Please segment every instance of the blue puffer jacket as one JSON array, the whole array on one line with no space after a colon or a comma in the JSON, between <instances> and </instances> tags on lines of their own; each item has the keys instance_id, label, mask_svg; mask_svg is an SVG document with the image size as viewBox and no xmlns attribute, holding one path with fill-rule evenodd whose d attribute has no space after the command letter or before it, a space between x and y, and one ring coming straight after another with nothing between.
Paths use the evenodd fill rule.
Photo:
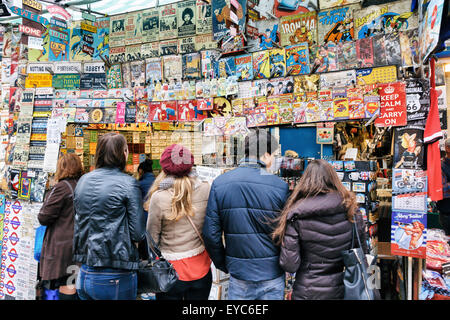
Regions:
<instances>
[{"instance_id":1,"label":"blue puffer jacket","mask_svg":"<svg viewBox=\"0 0 450 320\"><path fill-rule=\"evenodd\" d=\"M279 257L280 249L272 243L271 236L274 226L273 220L280 214L288 197L288 185L276 176L266 172L264 162L244 159L239 167L216 178L212 185L207 208L207 213L204 224L203 233L206 248L215 266L225 272L238 279L248 281L258 281L271 280L281 276L283 272L279 265ZM225 249L222 240L222 232L224 232L225 242Z\"/></svg>"}]
</instances>

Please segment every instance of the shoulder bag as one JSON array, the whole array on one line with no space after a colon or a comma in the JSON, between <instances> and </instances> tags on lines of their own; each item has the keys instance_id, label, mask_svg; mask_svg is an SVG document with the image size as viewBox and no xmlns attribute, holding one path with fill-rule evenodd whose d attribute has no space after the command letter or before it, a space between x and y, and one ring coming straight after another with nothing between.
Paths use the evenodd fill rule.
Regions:
<instances>
[{"instance_id":1,"label":"shoulder bag","mask_svg":"<svg viewBox=\"0 0 450 320\"><path fill-rule=\"evenodd\" d=\"M146 239L143 244L146 248L147 260L141 260L139 264L139 268L137 272L138 280L138 293L160 293L167 292L174 286L178 279L178 275L172 264L161 256L162 255L156 244L150 234L146 231Z\"/></svg>"},{"instance_id":2,"label":"shoulder bag","mask_svg":"<svg viewBox=\"0 0 450 320\"><path fill-rule=\"evenodd\" d=\"M357 230L356 223L352 223L352 242L351 249L343 251L342 255L345 268L344 275L344 285L345 289L344 300L375 300L379 299L378 290L369 286L368 275L368 266L365 255L362 249L360 238ZM354 248L354 241L355 233L357 238L359 246L358 248Z\"/></svg>"}]
</instances>

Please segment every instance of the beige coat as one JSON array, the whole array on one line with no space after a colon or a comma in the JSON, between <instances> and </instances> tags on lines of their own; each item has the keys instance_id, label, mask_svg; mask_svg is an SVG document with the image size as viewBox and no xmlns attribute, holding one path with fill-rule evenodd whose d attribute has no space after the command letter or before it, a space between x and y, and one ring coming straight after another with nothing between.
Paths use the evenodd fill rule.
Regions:
<instances>
[{"instance_id":1,"label":"beige coat","mask_svg":"<svg viewBox=\"0 0 450 320\"><path fill-rule=\"evenodd\" d=\"M177 221L173 220L169 220L166 218L171 212L171 201L173 194L173 188L165 190L159 190L153 194L150 200L148 212L147 230L158 245L164 258L168 260L178 260L194 256L202 253L205 249L195 230L187 218L183 217ZM194 188L192 199L194 210L194 215L191 219L201 234L202 231L210 189L210 185L197 179Z\"/></svg>"}]
</instances>

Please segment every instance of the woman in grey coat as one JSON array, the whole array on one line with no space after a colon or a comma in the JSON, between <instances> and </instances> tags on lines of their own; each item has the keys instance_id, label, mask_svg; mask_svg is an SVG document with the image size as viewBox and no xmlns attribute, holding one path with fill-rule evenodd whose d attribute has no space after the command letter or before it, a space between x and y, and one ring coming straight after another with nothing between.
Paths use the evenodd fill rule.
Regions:
<instances>
[{"instance_id":1,"label":"woman in grey coat","mask_svg":"<svg viewBox=\"0 0 450 320\"><path fill-rule=\"evenodd\" d=\"M363 250L367 251L363 229L363 220L358 210L355 195L344 187L330 164L323 160L315 160L309 163L299 183L290 197L281 215L273 235L274 240L281 244L280 265L285 271L296 274L292 296L292 300L328 300L343 299L344 295L343 271L344 267L341 252L350 249L352 238L352 222L356 223L362 240Z\"/></svg>"}]
</instances>

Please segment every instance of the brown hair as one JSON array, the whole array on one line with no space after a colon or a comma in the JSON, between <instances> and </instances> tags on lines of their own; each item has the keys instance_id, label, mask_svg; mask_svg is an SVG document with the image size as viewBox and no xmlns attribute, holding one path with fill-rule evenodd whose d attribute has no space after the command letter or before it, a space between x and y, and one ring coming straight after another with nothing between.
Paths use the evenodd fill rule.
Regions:
<instances>
[{"instance_id":1,"label":"brown hair","mask_svg":"<svg viewBox=\"0 0 450 320\"><path fill-rule=\"evenodd\" d=\"M95 168L110 167L116 167L124 171L127 161L125 157L124 152L128 147L127 142L124 136L118 133L114 132L110 132L100 137L96 148L95 161Z\"/></svg>"},{"instance_id":2,"label":"brown hair","mask_svg":"<svg viewBox=\"0 0 450 320\"><path fill-rule=\"evenodd\" d=\"M347 217L349 221L353 222L357 207L355 194L347 190L341 182L332 166L327 161L320 159L309 162L305 171L299 182L287 202L281 214L277 219L278 224L272 235L273 240L278 244L282 243L284 238L287 222L287 217L293 206L304 199L332 192L338 192L343 199L342 205L343 204L347 211Z\"/></svg>"},{"instance_id":3,"label":"brown hair","mask_svg":"<svg viewBox=\"0 0 450 320\"><path fill-rule=\"evenodd\" d=\"M191 178L187 176L181 177L174 177L173 191L171 203L171 214L165 218L169 220L173 220L177 221L181 218L186 215L190 216L194 216L194 211L192 201L192 197L193 187L194 183ZM168 175L163 171L156 177L156 178L149 191L148 195L148 199L144 204L144 209L149 212L149 206L151 198L154 193L160 189L159 186L161 181L163 181Z\"/></svg>"},{"instance_id":4,"label":"brown hair","mask_svg":"<svg viewBox=\"0 0 450 320\"><path fill-rule=\"evenodd\" d=\"M55 181L59 181L66 178L71 178L76 179L80 178L83 173L83 168L82 163L78 155L72 153L70 154L63 154L59 159L57 164L57 168L55 176Z\"/></svg>"}]
</instances>

